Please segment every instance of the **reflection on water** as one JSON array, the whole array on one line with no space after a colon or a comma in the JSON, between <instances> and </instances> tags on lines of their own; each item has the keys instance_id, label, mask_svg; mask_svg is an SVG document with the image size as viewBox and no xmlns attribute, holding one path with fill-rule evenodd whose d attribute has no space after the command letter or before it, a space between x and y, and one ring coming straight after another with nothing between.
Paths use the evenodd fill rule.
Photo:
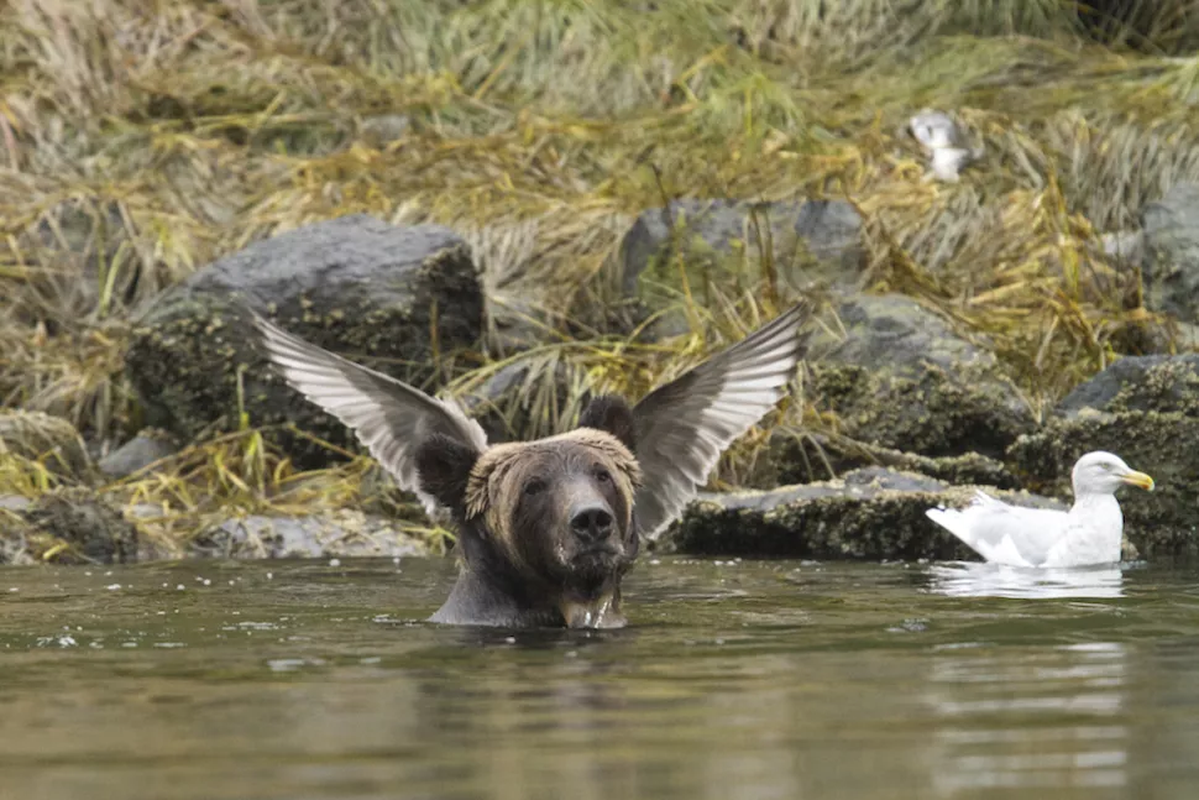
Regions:
<instances>
[{"instance_id":1,"label":"reflection on water","mask_svg":"<svg viewBox=\"0 0 1199 800\"><path fill-rule=\"evenodd\" d=\"M1075 797L1193 797L1199 782L1199 592L1196 571L1135 570L1021 579L976 565L840 565L664 559L635 571L626 596L632 625L624 630L516 632L430 626L420 621L436 607L454 576L450 560L391 562L145 565L106 572L62 569L0 571L0 797L75 798L582 798L716 798Z\"/></svg>"},{"instance_id":2,"label":"reflection on water","mask_svg":"<svg viewBox=\"0 0 1199 800\"><path fill-rule=\"evenodd\" d=\"M950 596L1028 598L1118 598L1122 596L1123 574L1119 566L1048 569L1010 566L984 562L957 562L934 565L929 568L933 591Z\"/></svg>"},{"instance_id":3,"label":"reflection on water","mask_svg":"<svg viewBox=\"0 0 1199 800\"><path fill-rule=\"evenodd\" d=\"M1065 645L1037 652L1016 660L1004 655L960 655L956 648L943 649L932 660L926 699L940 720L934 737L937 753L933 784L940 795L953 795L967 790L999 787L1040 791L1078 787L1122 787L1129 781L1125 770L1129 733L1123 721L1130 715L1125 688L1128 670L1126 646L1112 641L1081 645Z\"/></svg>"}]
</instances>

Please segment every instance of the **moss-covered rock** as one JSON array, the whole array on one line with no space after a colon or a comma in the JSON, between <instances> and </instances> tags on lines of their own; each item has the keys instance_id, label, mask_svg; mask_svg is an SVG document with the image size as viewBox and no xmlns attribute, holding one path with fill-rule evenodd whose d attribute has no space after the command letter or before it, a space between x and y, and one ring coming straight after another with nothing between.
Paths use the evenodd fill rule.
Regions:
<instances>
[{"instance_id":1,"label":"moss-covered rock","mask_svg":"<svg viewBox=\"0 0 1199 800\"><path fill-rule=\"evenodd\" d=\"M1133 411L1116 414L1085 412L1073 419L1053 421L1041 430L1016 440L1008 455L1029 489L1069 497L1071 471L1077 458L1090 450L1105 450L1119 454L1128 464L1153 476L1157 483L1155 491L1124 490L1120 496L1126 535L1144 558L1199 553L1199 504L1195 501L1199 494L1199 419L1177 412Z\"/></svg>"},{"instance_id":2,"label":"moss-covered rock","mask_svg":"<svg viewBox=\"0 0 1199 800\"><path fill-rule=\"evenodd\" d=\"M5 549L12 550L15 542L32 559L62 563L130 563L138 560L138 529L101 495L82 487L72 487L46 493L21 510L5 514L8 524L0 528L0 533L9 543Z\"/></svg>"},{"instance_id":3,"label":"moss-covered rock","mask_svg":"<svg viewBox=\"0 0 1199 800\"><path fill-rule=\"evenodd\" d=\"M706 494L688 506L681 518L664 533L657 546L668 552L756 557L773 556L825 559L979 559L975 553L925 516L925 510L938 504L963 505L972 495L975 488L949 485L922 475L879 468L867 468L846 474L842 479L806 485L783 487L772 491ZM1000 491L987 487L988 493L1013 504L1047 508L1066 508L1061 502L1020 492Z\"/></svg>"},{"instance_id":4,"label":"moss-covered rock","mask_svg":"<svg viewBox=\"0 0 1199 800\"><path fill-rule=\"evenodd\" d=\"M242 409L256 425L289 421L337 445L352 446L352 436L342 423L320 412L282 382L256 347L257 337L240 304L246 303L268 314L282 327L321 346L419 386L433 377L448 352L477 344L483 327L483 299L477 270L462 239L446 228L430 225L396 227L365 215L352 215L314 224L256 243L195 273L183 284L165 293L142 317L127 358L127 369L144 405L148 424L164 428L187 441L206 431L236 426ZM318 466L328 461L329 451L302 438L277 435L302 466Z\"/></svg>"},{"instance_id":5,"label":"moss-covered rock","mask_svg":"<svg viewBox=\"0 0 1199 800\"><path fill-rule=\"evenodd\" d=\"M1056 410L1065 417L1074 417L1087 409L1116 413L1130 411L1176 412L1199 418L1199 354L1185 354L1176 356L1131 356L1123 357L1088 381L1078 386L1061 402Z\"/></svg>"},{"instance_id":6,"label":"moss-covered rock","mask_svg":"<svg viewBox=\"0 0 1199 800\"><path fill-rule=\"evenodd\" d=\"M956 335L942 319L909 297L859 295L836 306L836 320L813 331L809 346L815 406L836 412L846 436L888 448L929 456L957 456L973 452L998 459L1017 436L1033 428L1030 412L1013 386L1000 373L994 355Z\"/></svg>"},{"instance_id":7,"label":"moss-covered rock","mask_svg":"<svg viewBox=\"0 0 1199 800\"><path fill-rule=\"evenodd\" d=\"M0 456L12 455L25 460L38 462L56 477L78 480L88 476L92 468L84 443L78 432L69 421L40 412L18 410L0 410Z\"/></svg>"}]
</instances>

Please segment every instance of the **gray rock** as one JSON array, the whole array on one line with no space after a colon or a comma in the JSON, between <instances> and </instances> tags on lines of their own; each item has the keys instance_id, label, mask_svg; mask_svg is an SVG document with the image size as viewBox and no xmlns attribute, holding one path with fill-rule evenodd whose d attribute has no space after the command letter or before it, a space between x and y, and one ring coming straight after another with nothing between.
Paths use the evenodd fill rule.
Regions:
<instances>
[{"instance_id":1,"label":"gray rock","mask_svg":"<svg viewBox=\"0 0 1199 800\"><path fill-rule=\"evenodd\" d=\"M441 354L477 344L483 328L483 300L478 273L464 241L450 230L433 224L399 228L365 215L351 215L310 225L257 243L201 269L182 284L165 293L139 320L127 358L127 369L143 403L147 422L189 441L202 432L235 427L242 408L253 425L290 422L338 445L355 447L350 432L286 386L268 366L257 345L257 334L241 308L243 302L264 312L284 328L316 344L419 386L437 375ZM307 440L280 432L273 435L302 466L320 466L330 459L329 451Z\"/></svg>"},{"instance_id":2,"label":"gray rock","mask_svg":"<svg viewBox=\"0 0 1199 800\"><path fill-rule=\"evenodd\" d=\"M30 505L16 513L20 520L13 530L5 530L5 538L22 538L26 549L38 560L69 564L88 563L130 563L138 560L138 530L106 498L84 487L73 487L49 492L39 497Z\"/></svg>"},{"instance_id":3,"label":"gray rock","mask_svg":"<svg viewBox=\"0 0 1199 800\"><path fill-rule=\"evenodd\" d=\"M1125 356L1075 389L1060 402L1056 410L1061 415L1074 418L1087 409L1108 412L1143 411L1177 412L1192 416L1199 416L1199 353L1174 356Z\"/></svg>"},{"instance_id":4,"label":"gray rock","mask_svg":"<svg viewBox=\"0 0 1199 800\"><path fill-rule=\"evenodd\" d=\"M972 496L975 488L951 486L926 476L874 467L855 471L837 480L760 492L750 491L724 494L704 493L686 508L682 517L667 530L656 546L664 551L711 555L792 557L822 559L979 559L976 554L925 516L925 509L943 503L961 506ZM1046 508L1066 508L1054 499L984 487L988 493L1009 503Z\"/></svg>"},{"instance_id":5,"label":"gray rock","mask_svg":"<svg viewBox=\"0 0 1199 800\"><path fill-rule=\"evenodd\" d=\"M995 356L956 335L942 319L907 296L858 296L842 302L835 309L837 319L815 329L808 344L815 404L837 413L846 436L885 448L936 457L975 453L1000 459L1008 445L1033 425L1031 413L1011 383L1001 375Z\"/></svg>"},{"instance_id":6,"label":"gray rock","mask_svg":"<svg viewBox=\"0 0 1199 800\"><path fill-rule=\"evenodd\" d=\"M0 495L0 510L15 511L20 511L29 507L32 503L31 499L18 495Z\"/></svg>"},{"instance_id":7,"label":"gray rock","mask_svg":"<svg viewBox=\"0 0 1199 800\"><path fill-rule=\"evenodd\" d=\"M197 556L240 559L347 556L387 556L392 557L428 555L428 547L419 539L403 532L389 520L350 510L338 510L305 517L271 517L256 515L226 521L203 533L194 540L193 554Z\"/></svg>"},{"instance_id":8,"label":"gray rock","mask_svg":"<svg viewBox=\"0 0 1199 800\"><path fill-rule=\"evenodd\" d=\"M1161 200L1147 204L1141 213L1144 236L1144 265L1143 276L1146 308L1167 312L1188 323L1199 323L1199 184L1181 183L1172 188Z\"/></svg>"},{"instance_id":9,"label":"gray rock","mask_svg":"<svg viewBox=\"0 0 1199 800\"><path fill-rule=\"evenodd\" d=\"M486 339L488 353L493 358L500 360L546 343L560 340L560 327L551 313L547 312L543 298L533 296L533 289L520 287L521 297L512 297L518 290L504 289L502 302L496 302L502 292L488 293L487 318L488 329Z\"/></svg>"},{"instance_id":10,"label":"gray rock","mask_svg":"<svg viewBox=\"0 0 1199 800\"><path fill-rule=\"evenodd\" d=\"M835 305L835 319L826 326L817 326L809 342L810 358L858 365L873 369L893 367L902 374L915 377L927 362L945 368L980 365L988 369L996 366L994 356L956 334L945 320L910 297L898 294L877 295L859 294ZM844 331L829 330L840 326Z\"/></svg>"},{"instance_id":11,"label":"gray rock","mask_svg":"<svg viewBox=\"0 0 1199 800\"><path fill-rule=\"evenodd\" d=\"M177 451L176 447L165 432L154 429L144 429L133 438L99 460L97 465L102 473L111 478L123 478L140 470L154 462L167 457Z\"/></svg>"},{"instance_id":12,"label":"gray rock","mask_svg":"<svg viewBox=\"0 0 1199 800\"><path fill-rule=\"evenodd\" d=\"M779 282L798 290L812 281L851 283L859 279L866 257L861 240L862 219L854 207L845 201L810 200L798 202L751 203L742 201L685 199L671 202L668 208L643 211L623 238L620 253L622 289L625 297L636 299L650 310L676 300L682 287L675 256L681 255L691 292L702 299L705 285L755 284L762 279L763 254L773 265ZM654 335L668 335L679 332L680 320L666 321Z\"/></svg>"},{"instance_id":13,"label":"gray rock","mask_svg":"<svg viewBox=\"0 0 1199 800\"><path fill-rule=\"evenodd\" d=\"M1199 506L1196 501L1199 492L1199 418L1179 412L1129 411L1118 413L1086 411L1070 419L1056 419L1037 431L1021 437L1009 449L1009 460L1031 490L1063 497L1070 497L1070 473L1077 458L1088 451L1102 449L1119 454L1128 464L1153 476L1157 484L1153 492L1124 488L1119 495L1127 537L1144 558L1199 554Z\"/></svg>"},{"instance_id":14,"label":"gray rock","mask_svg":"<svg viewBox=\"0 0 1199 800\"><path fill-rule=\"evenodd\" d=\"M558 359L553 352L546 356L535 355L527 359L519 358L502 367L476 387L463 392L460 398L471 415L478 420L491 442L520 441L551 435L567 428L571 420L576 419L591 395L585 387L587 379L586 371L582 366Z\"/></svg>"},{"instance_id":15,"label":"gray rock","mask_svg":"<svg viewBox=\"0 0 1199 800\"><path fill-rule=\"evenodd\" d=\"M1121 262L1134 267L1142 266L1144 259L1145 243L1143 230L1131 230L1129 231L1115 231L1102 234L1100 240L1105 254Z\"/></svg>"}]
</instances>

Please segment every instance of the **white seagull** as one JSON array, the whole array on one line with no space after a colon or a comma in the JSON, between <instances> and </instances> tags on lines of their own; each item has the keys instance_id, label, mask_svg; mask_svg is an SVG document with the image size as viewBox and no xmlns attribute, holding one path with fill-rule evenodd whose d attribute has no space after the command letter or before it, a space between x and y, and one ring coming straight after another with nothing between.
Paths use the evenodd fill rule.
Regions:
<instances>
[{"instance_id":1,"label":"white seagull","mask_svg":"<svg viewBox=\"0 0 1199 800\"><path fill-rule=\"evenodd\" d=\"M929 153L931 170L925 179L934 178L944 181L956 183L960 180L959 172L968 164L981 158L985 152L982 147L970 147L956 122L946 113L931 109L924 109L909 119L909 130Z\"/></svg>"},{"instance_id":2,"label":"white seagull","mask_svg":"<svg viewBox=\"0 0 1199 800\"><path fill-rule=\"evenodd\" d=\"M1120 562L1123 527L1122 513L1114 493L1124 483L1152 492L1155 482L1149 475L1132 469L1119 457L1109 452L1095 451L1083 455L1073 467L1072 480L1075 501L1069 512L1012 506L978 491L970 505L959 511L942 506L925 510L928 517L952 533L989 562L1021 567L1077 567Z\"/></svg>"}]
</instances>

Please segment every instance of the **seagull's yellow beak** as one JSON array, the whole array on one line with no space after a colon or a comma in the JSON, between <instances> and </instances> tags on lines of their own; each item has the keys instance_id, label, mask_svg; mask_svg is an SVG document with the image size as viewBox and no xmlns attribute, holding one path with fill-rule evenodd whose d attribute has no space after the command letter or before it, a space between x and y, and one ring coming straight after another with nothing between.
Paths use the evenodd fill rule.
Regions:
<instances>
[{"instance_id":1,"label":"seagull's yellow beak","mask_svg":"<svg viewBox=\"0 0 1199 800\"><path fill-rule=\"evenodd\" d=\"M1124 483L1149 491L1153 491L1155 484L1154 479L1146 473L1135 471L1131 471L1119 476Z\"/></svg>"}]
</instances>

